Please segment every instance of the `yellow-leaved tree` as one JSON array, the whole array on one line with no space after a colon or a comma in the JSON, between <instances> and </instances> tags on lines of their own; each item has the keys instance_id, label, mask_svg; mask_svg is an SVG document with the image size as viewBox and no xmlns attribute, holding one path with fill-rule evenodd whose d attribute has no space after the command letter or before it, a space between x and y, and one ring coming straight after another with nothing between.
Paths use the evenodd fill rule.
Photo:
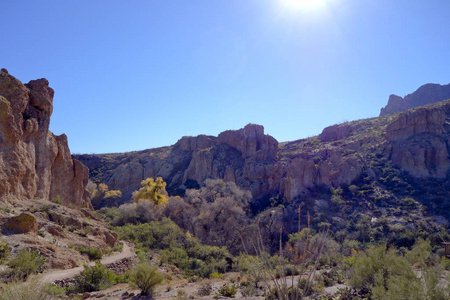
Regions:
<instances>
[{"instance_id":1,"label":"yellow-leaved tree","mask_svg":"<svg viewBox=\"0 0 450 300\"><path fill-rule=\"evenodd\" d=\"M137 191L133 192L133 197L137 203L142 200L152 201L155 205L165 207L168 202L169 198L168 198L166 190L165 191L166 183L161 177L157 177L155 181L153 178L147 178L141 182L142 187Z\"/></svg>"},{"instance_id":2,"label":"yellow-leaved tree","mask_svg":"<svg viewBox=\"0 0 450 300\"><path fill-rule=\"evenodd\" d=\"M104 206L114 206L116 205L115 200L123 196L120 190L109 190L108 186L105 184L101 183L97 185L97 186L91 193L91 201L94 208L98 209Z\"/></svg>"}]
</instances>

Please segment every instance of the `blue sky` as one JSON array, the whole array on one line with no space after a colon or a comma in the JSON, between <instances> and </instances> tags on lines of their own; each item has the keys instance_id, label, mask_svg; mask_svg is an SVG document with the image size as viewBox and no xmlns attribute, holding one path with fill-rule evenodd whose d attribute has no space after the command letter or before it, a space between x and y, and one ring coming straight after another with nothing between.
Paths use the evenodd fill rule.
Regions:
<instances>
[{"instance_id":1,"label":"blue sky","mask_svg":"<svg viewBox=\"0 0 450 300\"><path fill-rule=\"evenodd\" d=\"M44 76L55 90L54 107L50 128L55 134L67 133L72 153L101 153L130 151L172 145L182 136L203 134L216 135L225 130L242 128L249 123L262 124L266 132L281 142L294 140L319 134L324 127L345 121L378 116L380 108L386 105L389 94L407 95L426 83L449 84L450 28L449 24L450 0L325 0L317 7L308 9L286 4L286 0L153 0L113 1L92 0L62 1L2 1L0 13L2 40L0 51L0 65L24 83Z\"/></svg>"}]
</instances>

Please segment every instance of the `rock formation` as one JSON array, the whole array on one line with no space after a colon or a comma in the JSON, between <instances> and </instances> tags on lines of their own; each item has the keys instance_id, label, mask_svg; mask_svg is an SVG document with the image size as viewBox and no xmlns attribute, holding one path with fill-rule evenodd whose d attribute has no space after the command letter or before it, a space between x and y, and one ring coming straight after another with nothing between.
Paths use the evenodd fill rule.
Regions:
<instances>
[{"instance_id":1,"label":"rock formation","mask_svg":"<svg viewBox=\"0 0 450 300\"><path fill-rule=\"evenodd\" d=\"M450 116L450 101L445 101L442 105L422 107L404 112L398 115L398 117L386 127L386 137L391 142L389 149L390 155L393 162L407 172L416 177L423 178L429 177L440 178L446 178L450 165L448 146L449 146L448 134L449 134L448 120Z\"/></svg>"},{"instance_id":2,"label":"rock formation","mask_svg":"<svg viewBox=\"0 0 450 300\"><path fill-rule=\"evenodd\" d=\"M122 202L131 199L131 193L139 188L141 180L150 177L162 176L168 184L169 194L182 194L185 189L199 187L206 178L217 178L234 182L240 187L251 191L254 199L265 199L280 196L288 202L293 201L316 187L329 187L349 186L363 175L374 179L383 174L376 174L372 169L374 152L383 157L402 170L417 178L445 178L450 167L448 148L449 136L450 101L412 110L395 115L344 123L327 127L317 137L280 144L272 137L264 134L264 128L259 125L250 124L239 130L230 130L220 133L217 137L201 135L196 137L183 137L174 146L129 153L93 155L76 155L77 158L90 167L92 178L105 183L112 189L120 189L123 194Z\"/></svg>"},{"instance_id":3,"label":"rock formation","mask_svg":"<svg viewBox=\"0 0 450 300\"><path fill-rule=\"evenodd\" d=\"M86 187L88 180L88 169L78 161L71 158L66 135L55 136L49 129L50 119L53 108L53 97L54 93L46 79L31 80L26 86L9 74L6 69L1 69L0 78L0 200L19 199L32 199L37 198L61 201L64 205L72 205L76 207L91 207L88 193Z\"/></svg>"},{"instance_id":4,"label":"rock formation","mask_svg":"<svg viewBox=\"0 0 450 300\"><path fill-rule=\"evenodd\" d=\"M217 137L202 135L195 137L183 137L174 146L122 154L86 155L76 155L75 157L90 167L91 175L100 174L100 178L93 178L107 184L110 189L118 189L122 191L124 201L130 199L132 192L140 187L140 183L144 178L161 176L168 184L169 193L180 193L187 188L191 188L200 185L206 178L220 178L238 183L242 187L250 189L255 197L259 197L270 194L274 191L269 179L281 176L280 167L275 164L278 146L278 142L272 137L264 134L264 126L249 124L242 129L223 132Z\"/></svg>"},{"instance_id":5,"label":"rock formation","mask_svg":"<svg viewBox=\"0 0 450 300\"><path fill-rule=\"evenodd\" d=\"M403 98L399 96L395 95L390 95L388 100L388 104L382 109L381 107L380 116L403 111L407 110L411 108L422 106L428 104L434 103L448 99L450 99L450 84L446 85L432 84L425 84L415 91L414 93L407 95Z\"/></svg>"}]
</instances>

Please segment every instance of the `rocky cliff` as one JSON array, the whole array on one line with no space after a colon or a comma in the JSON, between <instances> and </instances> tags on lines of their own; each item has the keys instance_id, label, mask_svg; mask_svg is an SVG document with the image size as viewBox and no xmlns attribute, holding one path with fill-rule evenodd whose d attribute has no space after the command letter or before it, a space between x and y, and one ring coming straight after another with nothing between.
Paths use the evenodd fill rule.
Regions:
<instances>
[{"instance_id":1,"label":"rocky cliff","mask_svg":"<svg viewBox=\"0 0 450 300\"><path fill-rule=\"evenodd\" d=\"M91 207L87 188L89 169L76 159L72 159L66 135L55 136L49 129L50 119L53 109L53 98L54 92L46 79L33 80L24 85L17 79L9 74L6 69L1 69L0 78L0 200L29 199L39 198L59 201L63 204L78 207Z\"/></svg>"},{"instance_id":2,"label":"rocky cliff","mask_svg":"<svg viewBox=\"0 0 450 300\"><path fill-rule=\"evenodd\" d=\"M432 84L425 84L419 88L411 94L407 95L403 98L399 96L395 95L390 95L388 100L388 104L382 109L381 107L380 116L403 111L416 107L422 106L428 104L434 103L448 99L450 99L450 84L446 85Z\"/></svg>"},{"instance_id":3,"label":"rocky cliff","mask_svg":"<svg viewBox=\"0 0 450 300\"><path fill-rule=\"evenodd\" d=\"M173 146L121 154L83 155L74 156L88 166L91 172L91 177L94 181L106 183L110 189L118 189L122 191L124 201L129 200L133 191L138 189L142 180L148 177L162 176L168 184L167 190L172 194L182 194L186 188L198 187L206 178L220 178L238 183L242 187L251 190L255 197L261 197L274 194L278 188L282 174L282 170L276 162L278 143L273 137L264 134L264 126L249 124L243 129L223 132L217 137L201 135L196 137L183 137Z\"/></svg>"},{"instance_id":4,"label":"rocky cliff","mask_svg":"<svg viewBox=\"0 0 450 300\"><path fill-rule=\"evenodd\" d=\"M289 202L294 201L315 189L348 186L365 177L375 179L386 178L384 172L392 167L415 178L446 179L450 167L449 154L449 137L450 101L444 101L439 103L397 114L345 123L328 127L318 136L306 139L280 144L272 137L265 134L263 126L251 124L242 129L223 132L217 137L209 136L183 137L173 146L130 153L93 155L76 155L77 159L90 167L92 178L105 183L112 189L119 189L124 193L123 201L129 200L133 191L139 189L140 181L148 177L162 176L168 184L169 194L182 194L185 189L198 187L206 178L217 178L235 182L238 186L250 190L254 198L261 200L277 197Z\"/></svg>"}]
</instances>

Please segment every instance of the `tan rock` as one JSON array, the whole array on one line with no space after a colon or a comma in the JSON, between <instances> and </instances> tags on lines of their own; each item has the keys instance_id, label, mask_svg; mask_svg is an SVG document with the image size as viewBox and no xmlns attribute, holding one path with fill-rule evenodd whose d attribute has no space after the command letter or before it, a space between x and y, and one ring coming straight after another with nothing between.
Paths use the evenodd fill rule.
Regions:
<instances>
[{"instance_id":1,"label":"tan rock","mask_svg":"<svg viewBox=\"0 0 450 300\"><path fill-rule=\"evenodd\" d=\"M447 142L441 137L446 131L446 121L447 111L450 111L450 102L443 107L435 108L420 108L404 112L398 115L398 117L386 127L386 136L391 142L388 152L393 162L405 171L418 178L432 177L439 178L445 178L450 167L450 163Z\"/></svg>"},{"instance_id":2,"label":"tan rock","mask_svg":"<svg viewBox=\"0 0 450 300\"><path fill-rule=\"evenodd\" d=\"M227 144L241 151L243 157L247 158L253 155L259 151L263 155L265 159L275 159L278 149L278 143L276 139L268 135L264 135L264 126L253 124L248 124L243 129L237 130L230 130L220 133L218 137L218 144Z\"/></svg>"},{"instance_id":3,"label":"tan rock","mask_svg":"<svg viewBox=\"0 0 450 300\"><path fill-rule=\"evenodd\" d=\"M86 187L88 180L88 169L79 162L72 159L68 146L66 135L56 136L49 131L50 118L53 110L52 106L54 91L49 87L47 79L34 80L25 85L9 74L3 69L0 73L0 183L0 199L30 199L39 198L52 200L56 198L61 199L63 204L91 208Z\"/></svg>"}]
</instances>

